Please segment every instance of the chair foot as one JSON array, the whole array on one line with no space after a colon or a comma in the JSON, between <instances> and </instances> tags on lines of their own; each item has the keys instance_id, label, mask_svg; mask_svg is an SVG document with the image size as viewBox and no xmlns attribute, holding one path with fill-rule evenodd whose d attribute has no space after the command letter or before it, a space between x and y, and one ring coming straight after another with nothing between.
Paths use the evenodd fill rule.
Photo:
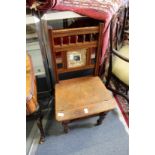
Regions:
<instances>
[{"instance_id":1,"label":"chair foot","mask_svg":"<svg viewBox=\"0 0 155 155\"><path fill-rule=\"evenodd\" d=\"M39 144L41 144L45 142L45 137L40 137Z\"/></svg>"},{"instance_id":2,"label":"chair foot","mask_svg":"<svg viewBox=\"0 0 155 155\"><path fill-rule=\"evenodd\" d=\"M40 137L39 144L42 144L45 140L45 134L43 129L42 120L43 116L42 115L38 118L37 123L37 125L39 129L40 133Z\"/></svg>"},{"instance_id":3,"label":"chair foot","mask_svg":"<svg viewBox=\"0 0 155 155\"><path fill-rule=\"evenodd\" d=\"M101 125L104 119L107 114L107 112L103 112L105 113L100 113L99 116L99 120L98 118L96 125L95 123L96 126Z\"/></svg>"},{"instance_id":4,"label":"chair foot","mask_svg":"<svg viewBox=\"0 0 155 155\"><path fill-rule=\"evenodd\" d=\"M67 133L69 132L68 122L69 123L68 121L64 121L66 122L62 122L62 124L64 128L64 132Z\"/></svg>"}]
</instances>

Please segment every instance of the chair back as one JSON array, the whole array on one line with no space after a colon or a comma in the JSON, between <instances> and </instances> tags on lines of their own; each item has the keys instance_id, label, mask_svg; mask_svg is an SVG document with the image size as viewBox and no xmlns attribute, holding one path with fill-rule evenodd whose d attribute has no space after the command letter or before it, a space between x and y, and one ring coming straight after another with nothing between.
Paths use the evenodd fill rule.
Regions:
<instances>
[{"instance_id":1,"label":"chair back","mask_svg":"<svg viewBox=\"0 0 155 155\"><path fill-rule=\"evenodd\" d=\"M108 70L107 77L106 86L108 86L112 75L113 61L113 60L116 56L119 57L116 53L117 52L113 52L115 51L119 52L119 51L121 48L123 44L124 34L125 25L126 19L126 14L127 10L126 6L122 6L114 16L113 14L113 17L111 21L110 30L110 50L107 61L109 62L108 65Z\"/></svg>"},{"instance_id":2,"label":"chair back","mask_svg":"<svg viewBox=\"0 0 155 155\"><path fill-rule=\"evenodd\" d=\"M73 28L61 29L57 30L51 29L48 30L50 43L52 60L54 73L55 75L55 81L59 83L60 77L60 75L67 73L75 72L78 71L82 71L90 69L93 69L93 75L98 75L99 65L99 59L101 54L102 46L102 32L104 24L102 23L98 26L83 27L77 28Z\"/></svg>"},{"instance_id":3,"label":"chair back","mask_svg":"<svg viewBox=\"0 0 155 155\"><path fill-rule=\"evenodd\" d=\"M124 31L125 26L126 14L126 9L124 5L123 7L121 7L118 11L113 17L111 21L110 34L110 45L111 49L114 49L119 50L122 46Z\"/></svg>"}]
</instances>

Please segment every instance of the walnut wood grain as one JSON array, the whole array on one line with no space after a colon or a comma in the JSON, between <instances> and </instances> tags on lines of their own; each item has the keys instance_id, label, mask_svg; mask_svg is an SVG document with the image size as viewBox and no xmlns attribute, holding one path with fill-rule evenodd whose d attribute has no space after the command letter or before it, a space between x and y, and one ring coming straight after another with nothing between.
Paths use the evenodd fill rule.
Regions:
<instances>
[{"instance_id":1,"label":"walnut wood grain","mask_svg":"<svg viewBox=\"0 0 155 155\"><path fill-rule=\"evenodd\" d=\"M99 32L99 36L98 43L98 47L96 55L96 64L95 71L95 75L98 75L99 69L99 59L101 56L102 44L103 40L102 42L103 35L102 37L103 26L105 25L101 24L100 23Z\"/></svg>"},{"instance_id":2,"label":"walnut wood grain","mask_svg":"<svg viewBox=\"0 0 155 155\"><path fill-rule=\"evenodd\" d=\"M66 51L63 51L62 54L63 66L64 69L67 69L67 56ZM59 70L58 68L58 72L59 74Z\"/></svg>"},{"instance_id":3,"label":"walnut wood grain","mask_svg":"<svg viewBox=\"0 0 155 155\"><path fill-rule=\"evenodd\" d=\"M87 65L90 65L91 63L91 58L92 48L90 48L87 50L86 57L86 61Z\"/></svg>"},{"instance_id":4,"label":"walnut wood grain","mask_svg":"<svg viewBox=\"0 0 155 155\"><path fill-rule=\"evenodd\" d=\"M51 57L52 61L53 68L55 75L54 73L55 81L58 82L59 81L57 69L56 58L54 46L51 45L54 45L54 39L52 34L51 36L51 29L48 30L49 39L51 42L50 46L52 55L52 59Z\"/></svg>"}]
</instances>

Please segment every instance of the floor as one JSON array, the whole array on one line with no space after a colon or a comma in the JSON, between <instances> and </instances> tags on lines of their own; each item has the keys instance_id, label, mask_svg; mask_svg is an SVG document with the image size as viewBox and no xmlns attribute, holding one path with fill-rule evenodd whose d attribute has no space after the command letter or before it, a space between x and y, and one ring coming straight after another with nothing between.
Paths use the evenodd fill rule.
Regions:
<instances>
[{"instance_id":1,"label":"floor","mask_svg":"<svg viewBox=\"0 0 155 155\"><path fill-rule=\"evenodd\" d=\"M118 107L113 111L108 113L102 125L98 126L94 126L95 122L96 124L97 117L92 118L74 122L74 123L70 124L70 130L68 134L63 134L63 129L60 123L56 122L50 111L47 111L43 121L43 125L45 129L46 135L46 140L43 144L39 145L38 146L39 137L39 133L37 127L34 122L33 130L30 132L31 138L34 133L33 139L30 143L30 137L28 135L27 139L29 138L29 148L27 143L27 154L32 155L52 155L50 154L57 155L88 155L86 154L93 155L128 155L129 153L129 141L128 128L121 113L119 108Z\"/></svg>"}]
</instances>

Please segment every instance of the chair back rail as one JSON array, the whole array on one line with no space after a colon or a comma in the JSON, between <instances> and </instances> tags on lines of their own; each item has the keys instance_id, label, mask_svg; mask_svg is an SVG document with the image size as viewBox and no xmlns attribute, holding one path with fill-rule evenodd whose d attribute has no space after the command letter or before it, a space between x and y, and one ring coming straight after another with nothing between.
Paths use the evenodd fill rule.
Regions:
<instances>
[{"instance_id":1,"label":"chair back rail","mask_svg":"<svg viewBox=\"0 0 155 155\"><path fill-rule=\"evenodd\" d=\"M52 60L53 64L53 68L55 73L55 78L56 82L59 82L59 74L64 73L89 69L94 69L94 75L98 75L99 65L99 60L102 48L102 31L104 26L103 22L102 24L101 22L99 26L84 27L78 28L71 28L55 30L51 29L48 30L50 43ZM69 64L70 59L78 59L74 61L78 61L82 59L83 59L83 65L71 66L71 63ZM79 52L82 54L78 57L79 56L73 58L73 53L75 52ZM95 63L93 63L92 59L95 59Z\"/></svg>"}]
</instances>

